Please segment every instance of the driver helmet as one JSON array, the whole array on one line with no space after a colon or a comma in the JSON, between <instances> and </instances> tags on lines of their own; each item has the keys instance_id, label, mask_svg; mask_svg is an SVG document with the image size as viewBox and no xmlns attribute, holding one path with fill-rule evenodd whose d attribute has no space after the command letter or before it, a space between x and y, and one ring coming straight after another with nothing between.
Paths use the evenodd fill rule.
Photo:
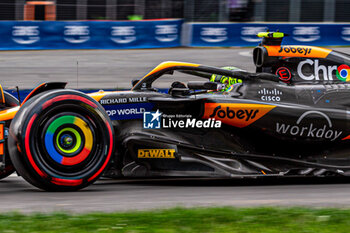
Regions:
<instances>
[{"instance_id":1,"label":"driver helmet","mask_svg":"<svg viewBox=\"0 0 350 233\"><path fill-rule=\"evenodd\" d=\"M242 83L242 80L237 78L225 76L223 75L212 74L211 78L210 79L211 82L215 82L225 84L225 88L221 89L222 92L229 92L233 89L233 85L238 83ZM230 66L224 66L226 67L221 67L222 69L231 70L243 71L243 70L236 67Z\"/></svg>"}]
</instances>

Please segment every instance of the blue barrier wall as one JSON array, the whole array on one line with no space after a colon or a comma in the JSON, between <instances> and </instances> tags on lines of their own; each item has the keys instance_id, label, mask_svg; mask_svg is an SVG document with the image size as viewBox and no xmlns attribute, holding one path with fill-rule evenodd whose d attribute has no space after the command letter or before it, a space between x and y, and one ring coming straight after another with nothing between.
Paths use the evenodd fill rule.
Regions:
<instances>
[{"instance_id":1,"label":"blue barrier wall","mask_svg":"<svg viewBox=\"0 0 350 233\"><path fill-rule=\"evenodd\" d=\"M180 46L180 40L182 20L158 20L154 21L123 21L119 22L115 21L71 21L54 21L10 21L0 22L0 50L6 50L44 49L109 49L132 48L149 48L172 47Z\"/></svg>"},{"instance_id":2,"label":"blue barrier wall","mask_svg":"<svg viewBox=\"0 0 350 233\"><path fill-rule=\"evenodd\" d=\"M55 21L6 21L0 22L0 50L52 49L106 49L139 48L155 48L184 46L199 46L203 47L220 46L256 46L261 40L255 36L258 32L266 31L267 27L271 31L279 30L291 35L284 40L284 44L317 45L321 46L334 45L350 45L350 24L285 24L249 23L244 24L236 23L187 23L183 25L184 30L182 30L183 20L152 20L150 21ZM182 37L182 44L179 38Z\"/></svg>"},{"instance_id":3,"label":"blue barrier wall","mask_svg":"<svg viewBox=\"0 0 350 233\"><path fill-rule=\"evenodd\" d=\"M267 30L274 31L278 29L282 32L289 34L291 36L285 37L284 44L316 45L320 46L335 45L350 45L350 24L275 24L253 23L240 24L234 23L190 23L184 25L183 45L190 46L199 46L203 47L210 46L255 46L262 40L255 36L258 32L262 32Z\"/></svg>"}]
</instances>

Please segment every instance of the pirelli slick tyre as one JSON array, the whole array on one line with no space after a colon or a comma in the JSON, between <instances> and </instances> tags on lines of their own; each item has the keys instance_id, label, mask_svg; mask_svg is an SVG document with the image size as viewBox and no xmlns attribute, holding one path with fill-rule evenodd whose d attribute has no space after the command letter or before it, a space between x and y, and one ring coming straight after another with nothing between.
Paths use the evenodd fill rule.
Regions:
<instances>
[{"instance_id":1,"label":"pirelli slick tyre","mask_svg":"<svg viewBox=\"0 0 350 233\"><path fill-rule=\"evenodd\" d=\"M20 109L11 123L8 143L11 159L16 170L20 175L30 183L39 188L49 191L71 191L83 188L91 184L98 179L107 166L112 156L114 139L114 132L110 119L101 105L93 99L83 93L72 90L53 90L38 95L27 101Z\"/></svg>"}]
</instances>

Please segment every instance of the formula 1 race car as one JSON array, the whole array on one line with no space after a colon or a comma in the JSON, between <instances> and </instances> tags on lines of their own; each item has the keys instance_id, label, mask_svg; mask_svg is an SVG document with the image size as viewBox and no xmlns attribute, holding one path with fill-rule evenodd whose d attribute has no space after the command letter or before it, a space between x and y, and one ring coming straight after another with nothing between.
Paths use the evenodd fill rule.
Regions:
<instances>
[{"instance_id":1,"label":"formula 1 race car","mask_svg":"<svg viewBox=\"0 0 350 233\"><path fill-rule=\"evenodd\" d=\"M267 176L305 176L350 175L350 120L349 106L350 84L346 83L349 76L349 56L329 49L306 46L281 46L283 33L259 33L263 39L261 44L254 49L253 56L257 70L253 73L240 70L230 70L196 64L179 62L163 62L142 78L132 82L132 89L128 91L103 91L87 94L74 90L64 89L65 83L44 83L32 91L21 104L16 98L1 89L0 134L0 146L2 178L15 171L26 180L40 189L55 191L67 191L80 189L94 182L103 174L107 176L115 175L139 177L154 176L248 177ZM213 74L240 79L229 91L222 92L224 83L208 82ZM159 80L170 82L167 91L159 91L156 86ZM187 83L179 82L176 74L187 78Z\"/></svg>"}]
</instances>

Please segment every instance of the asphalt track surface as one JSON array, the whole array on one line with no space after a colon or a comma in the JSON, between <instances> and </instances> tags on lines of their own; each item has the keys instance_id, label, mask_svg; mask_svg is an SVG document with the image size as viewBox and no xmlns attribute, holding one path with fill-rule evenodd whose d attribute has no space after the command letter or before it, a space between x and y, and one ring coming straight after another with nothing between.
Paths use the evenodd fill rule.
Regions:
<instances>
[{"instance_id":1,"label":"asphalt track surface","mask_svg":"<svg viewBox=\"0 0 350 233\"><path fill-rule=\"evenodd\" d=\"M197 207L220 206L250 207L263 206L281 206L288 207L292 206L315 207L331 207L350 208L350 179L338 178L309 179L301 178L278 178L232 180L228 179L154 179L150 180L140 179L115 180L107 179L101 179L93 185L78 192L58 193L41 191L30 185L20 178L13 176L7 178L0 182L0 212L18 211L23 213L61 211L74 213L91 212L105 212L139 210L148 210L175 207Z\"/></svg>"},{"instance_id":2,"label":"asphalt track surface","mask_svg":"<svg viewBox=\"0 0 350 233\"><path fill-rule=\"evenodd\" d=\"M175 48L173 49L153 49L119 50L57 50L0 52L0 82L5 88L18 85L21 88L32 88L36 85L46 81L65 81L69 83L68 87L73 88L131 88L131 79L139 79L154 67L164 61L176 61L189 62L215 66L237 66L243 69L254 71L251 54L250 56L251 49L221 49L185 48L181 49Z\"/></svg>"},{"instance_id":3,"label":"asphalt track surface","mask_svg":"<svg viewBox=\"0 0 350 233\"><path fill-rule=\"evenodd\" d=\"M63 211L76 212L101 211L120 211L154 209L181 206L187 207L200 206L235 206L240 207L263 206L294 206L335 207L350 208L350 179L340 178L307 179L303 178L284 179L278 178L233 180L219 179L125 179L121 180L101 179L93 185L78 192L59 193L47 192L42 191L28 184L20 177L13 175L0 182L0 212L19 211L24 213L35 212ZM0 81L5 88L18 85L22 88L32 88L35 84L46 81L68 81L71 88L126 88L130 87L130 79L141 77L159 63L166 60L184 61L216 66L223 66L232 65L254 72L250 49L221 49L185 48L183 49L126 50L96 50L30 51L0 52ZM338 48L338 50L349 53L350 48ZM79 69L79 81L77 85L77 60Z\"/></svg>"}]
</instances>

